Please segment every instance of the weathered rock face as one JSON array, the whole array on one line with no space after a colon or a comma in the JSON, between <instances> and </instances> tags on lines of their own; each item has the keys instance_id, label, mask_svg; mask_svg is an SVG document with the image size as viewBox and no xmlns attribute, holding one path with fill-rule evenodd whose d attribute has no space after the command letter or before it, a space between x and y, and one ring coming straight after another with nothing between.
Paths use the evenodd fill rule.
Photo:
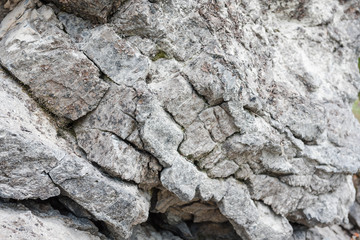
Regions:
<instances>
[{"instance_id":1,"label":"weathered rock face","mask_svg":"<svg viewBox=\"0 0 360 240\"><path fill-rule=\"evenodd\" d=\"M0 98L4 104L0 105L0 198L23 201L40 198L44 202L58 199L57 207L73 213L78 218L85 218L97 224L100 230L89 237L123 239L198 239L341 239L348 235L341 228L349 230L359 228L359 201L354 203L356 193L351 176L360 170L360 125L352 115L350 107L360 88L360 76L356 65L360 47L360 6L357 1L318 0L300 1L185 1L181 0L161 1L134 0L126 1L48 1L56 4L45 4L35 0L1 4L0 15L8 12L0 26L0 64L5 70L0 73ZM351 206L350 225L347 219Z\"/></svg>"},{"instance_id":2,"label":"weathered rock face","mask_svg":"<svg viewBox=\"0 0 360 240\"><path fill-rule=\"evenodd\" d=\"M43 205L38 209L30 209L21 204L17 205L8 203L1 203L0 207L1 221L1 228L0 237L3 239L35 239L44 240L48 239L91 240L101 240L100 236L97 236L97 229L88 219L77 219L73 216L67 216L61 215L58 211L54 211L51 206Z\"/></svg>"},{"instance_id":3,"label":"weathered rock face","mask_svg":"<svg viewBox=\"0 0 360 240\"><path fill-rule=\"evenodd\" d=\"M115 12L120 5L125 0L88 0L84 1L70 0L46 0L46 2L50 2L55 4L62 10L71 12L80 16L84 18L89 19L95 22L106 23L110 14Z\"/></svg>"},{"instance_id":4,"label":"weathered rock face","mask_svg":"<svg viewBox=\"0 0 360 240\"><path fill-rule=\"evenodd\" d=\"M79 118L95 108L106 91L108 87L106 83L99 79L99 72L94 63L89 60L83 53L74 48L69 38L61 28L60 22L56 18L56 16L49 7L44 6L38 9L30 9L25 11L20 19L14 21L6 34L2 37L0 52L0 61L2 65L24 84L28 86L34 97L38 99L50 111L58 116L74 120Z\"/></svg>"}]
</instances>

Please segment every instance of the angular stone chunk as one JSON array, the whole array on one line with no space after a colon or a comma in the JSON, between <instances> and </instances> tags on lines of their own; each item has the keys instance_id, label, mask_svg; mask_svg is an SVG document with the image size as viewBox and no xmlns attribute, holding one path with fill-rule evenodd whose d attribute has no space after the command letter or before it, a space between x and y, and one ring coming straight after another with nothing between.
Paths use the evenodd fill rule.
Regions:
<instances>
[{"instance_id":1,"label":"angular stone chunk","mask_svg":"<svg viewBox=\"0 0 360 240\"><path fill-rule=\"evenodd\" d=\"M22 200L29 198L36 199L34 198L46 199L60 194L60 190L53 184L47 174L52 168L56 166L60 154L53 150L51 145L47 146L40 140L33 136L25 136L20 132L15 132L7 130L0 123L0 189L1 187L0 196L2 198L9 198Z\"/></svg>"},{"instance_id":2,"label":"angular stone chunk","mask_svg":"<svg viewBox=\"0 0 360 240\"><path fill-rule=\"evenodd\" d=\"M18 205L10 204L0 204L0 225L1 223L0 239L29 239L46 240L51 239L84 240L100 240L100 237L83 230L82 227L89 227L85 224L91 221L83 222L79 219L74 219L63 215L53 210L49 212L42 213L33 212L24 206L19 204ZM76 224L81 228L79 229L75 228Z\"/></svg>"},{"instance_id":3,"label":"angular stone chunk","mask_svg":"<svg viewBox=\"0 0 360 240\"><path fill-rule=\"evenodd\" d=\"M239 167L235 162L227 160L226 160L217 164L207 172L210 177L221 178L225 178L235 173L239 168Z\"/></svg>"},{"instance_id":4,"label":"angular stone chunk","mask_svg":"<svg viewBox=\"0 0 360 240\"><path fill-rule=\"evenodd\" d=\"M194 217L193 221L196 222L214 222L219 223L228 221L219 211L217 206L212 203L202 203L196 202L190 205L186 205L185 207L181 207L181 210L188 213L192 214Z\"/></svg>"},{"instance_id":5,"label":"angular stone chunk","mask_svg":"<svg viewBox=\"0 0 360 240\"><path fill-rule=\"evenodd\" d=\"M84 43L83 49L87 56L95 62L103 72L115 82L119 84L124 84L131 87L136 81L145 79L149 70L149 61L146 57L141 55L140 52L131 47L129 43L125 40L120 38L111 28L104 26L103 25L90 31L91 36L85 44Z\"/></svg>"},{"instance_id":6,"label":"angular stone chunk","mask_svg":"<svg viewBox=\"0 0 360 240\"><path fill-rule=\"evenodd\" d=\"M273 212L268 207L261 203L254 203L251 199L248 191L245 185L242 184L231 178L228 182L228 190L223 199L219 203L219 208L223 215L229 219L236 231L242 238L251 240L254 239L265 239L270 236L273 239L289 239L292 234L292 228L288 221L283 217L277 215Z\"/></svg>"},{"instance_id":7,"label":"angular stone chunk","mask_svg":"<svg viewBox=\"0 0 360 240\"><path fill-rule=\"evenodd\" d=\"M21 199L34 198L46 199L60 194L60 190L53 184L47 173L57 164L58 160L64 156L65 152L61 151L56 144L60 144L64 142L57 137L56 129L50 122L46 115L28 95L0 68L0 159L0 197L3 198Z\"/></svg>"},{"instance_id":8,"label":"angular stone chunk","mask_svg":"<svg viewBox=\"0 0 360 240\"><path fill-rule=\"evenodd\" d=\"M134 118L135 117L136 101L135 103L136 93L133 88L128 87L121 85L112 84L109 90L101 101L97 108L86 116L84 118L79 124L78 126L82 128L92 128L111 132L123 139L125 139L131 135L135 131L137 124Z\"/></svg>"},{"instance_id":9,"label":"angular stone chunk","mask_svg":"<svg viewBox=\"0 0 360 240\"><path fill-rule=\"evenodd\" d=\"M96 66L82 53L74 48L73 44L67 34L60 29L60 23L53 12L49 7L44 6L39 9L30 9L25 12L23 17L18 20L13 28L6 33L0 44L0 63L18 79L23 83L28 86L34 97L38 99L49 111L60 117L64 117L72 120L76 120L95 108L109 87L99 77L99 72Z\"/></svg>"},{"instance_id":10,"label":"angular stone chunk","mask_svg":"<svg viewBox=\"0 0 360 240\"><path fill-rule=\"evenodd\" d=\"M335 240L344 239L348 239L352 238L349 236L347 231L340 226L334 225L333 226L325 227L318 227L308 228L301 226L294 228L294 232L292 238L289 240L309 240L307 239L316 240Z\"/></svg>"},{"instance_id":11,"label":"angular stone chunk","mask_svg":"<svg viewBox=\"0 0 360 240\"><path fill-rule=\"evenodd\" d=\"M179 149L181 153L182 154L190 158L198 158L209 152L214 148L216 144L211 138L209 133L204 127L203 123L199 121L197 121L193 123L186 129L186 138L182 144L181 144Z\"/></svg>"},{"instance_id":12,"label":"angular stone chunk","mask_svg":"<svg viewBox=\"0 0 360 240\"><path fill-rule=\"evenodd\" d=\"M17 22L27 18L29 13L32 11L26 11L27 9L31 9L35 7L40 4L37 0L24 0L17 4L15 8L14 9L12 8L16 5L11 5L12 1L6 0L5 1L5 5L4 5L2 11L1 9L2 6L0 4L0 12L5 10L2 14L6 14L6 16L4 15L4 19L0 19L0 40L3 38L7 31L13 27ZM17 0L13 2L15 3L20 2ZM10 12L8 11L13 10Z\"/></svg>"},{"instance_id":13,"label":"angular stone chunk","mask_svg":"<svg viewBox=\"0 0 360 240\"><path fill-rule=\"evenodd\" d=\"M216 146L213 150L212 152L211 152L203 158L199 159L198 162L198 166L202 168L203 169L210 169L214 167L217 163L227 157L226 156L226 155L220 146Z\"/></svg>"},{"instance_id":14,"label":"angular stone chunk","mask_svg":"<svg viewBox=\"0 0 360 240\"><path fill-rule=\"evenodd\" d=\"M209 104L212 105L219 104L224 100L223 97L225 91L225 87L217 75L218 70L216 62L208 57L198 57L189 63L184 70L185 74L187 75L190 82L194 87L198 93L205 97Z\"/></svg>"},{"instance_id":15,"label":"angular stone chunk","mask_svg":"<svg viewBox=\"0 0 360 240\"><path fill-rule=\"evenodd\" d=\"M144 37L147 36L156 37L160 37L164 35L166 30L166 26L165 22L161 22L160 18L161 14L161 4L154 4L146 0L134 0L130 2L126 1L124 4L119 10L113 17L111 22L115 25L116 31L126 36L137 35Z\"/></svg>"},{"instance_id":16,"label":"angular stone chunk","mask_svg":"<svg viewBox=\"0 0 360 240\"><path fill-rule=\"evenodd\" d=\"M238 131L231 116L227 114L225 110L218 106L210 108L209 108L203 111L199 116L200 120L204 122L205 127L210 133L214 139L218 142L223 142L229 136Z\"/></svg>"},{"instance_id":17,"label":"angular stone chunk","mask_svg":"<svg viewBox=\"0 0 360 240\"><path fill-rule=\"evenodd\" d=\"M98 220L103 221L107 226L115 238L127 238L131 236L133 226L141 223L147 220L150 204L148 195L138 189L137 186L108 178L101 174L100 172L84 159L67 157L62 160L59 165L50 172L50 176L55 183L61 187L65 194L87 210Z\"/></svg>"},{"instance_id":18,"label":"angular stone chunk","mask_svg":"<svg viewBox=\"0 0 360 240\"><path fill-rule=\"evenodd\" d=\"M204 101L194 93L190 85L182 76L178 75L170 79L155 83L148 84L150 89L155 94L161 103L162 103L166 110L170 112L176 121L180 124L185 127L189 126L197 117L198 113L204 108Z\"/></svg>"},{"instance_id":19,"label":"angular stone chunk","mask_svg":"<svg viewBox=\"0 0 360 240\"><path fill-rule=\"evenodd\" d=\"M158 172L162 168L157 164L156 160L149 156L139 152L130 145L126 143L113 134L95 129L81 129L75 128L79 146L84 149L87 154L88 159L96 163L100 166L107 172L113 176L118 177L124 180L131 181L149 186L149 187L157 185L159 183Z\"/></svg>"},{"instance_id":20,"label":"angular stone chunk","mask_svg":"<svg viewBox=\"0 0 360 240\"><path fill-rule=\"evenodd\" d=\"M57 5L61 9L68 12L73 13L87 19L89 19L95 22L106 23L110 14L116 11L117 9L124 0L65 0L67 1L61 0L46 0L47 2L51 2Z\"/></svg>"},{"instance_id":21,"label":"angular stone chunk","mask_svg":"<svg viewBox=\"0 0 360 240\"><path fill-rule=\"evenodd\" d=\"M171 218L175 221L184 220L189 220L193 219L194 222L218 222L216 223L226 222L227 220L219 211L215 203L211 202L203 202L196 198L191 203L182 201L174 194L166 190L163 190L158 192L157 196L156 211L167 214ZM189 219L184 219L186 217Z\"/></svg>"}]
</instances>

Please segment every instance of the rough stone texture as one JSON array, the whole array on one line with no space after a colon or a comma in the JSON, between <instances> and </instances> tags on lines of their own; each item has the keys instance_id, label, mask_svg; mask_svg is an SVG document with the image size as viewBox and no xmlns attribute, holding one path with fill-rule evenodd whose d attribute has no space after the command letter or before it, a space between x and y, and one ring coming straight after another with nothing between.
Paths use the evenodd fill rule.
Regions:
<instances>
[{"instance_id":1,"label":"rough stone texture","mask_svg":"<svg viewBox=\"0 0 360 240\"><path fill-rule=\"evenodd\" d=\"M1 227L0 236L1 239L18 239L41 240L53 239L62 240L68 239L69 240L100 240L100 236L93 235L88 232L81 229L81 227L85 227L86 223L80 223L80 227L72 218L63 216L58 213L49 211L50 215L39 215L39 213L35 213L24 206L9 204L1 204L0 209L0 213L2 217L0 220Z\"/></svg>"},{"instance_id":2,"label":"rough stone texture","mask_svg":"<svg viewBox=\"0 0 360 240\"><path fill-rule=\"evenodd\" d=\"M0 196L4 198L20 199L35 198L45 199L60 194L60 190L53 184L47 173L57 164L58 160L62 158L64 154L55 144L62 141L58 138L56 132L45 113L37 107L37 104L15 83L13 79L0 68L0 95L2 102L0 106Z\"/></svg>"},{"instance_id":3,"label":"rough stone texture","mask_svg":"<svg viewBox=\"0 0 360 240\"><path fill-rule=\"evenodd\" d=\"M120 139L114 134L94 129L87 129L85 130L76 130L79 146L82 147L87 154L88 159L96 163L113 176L128 181L132 181L143 186L147 186L147 188L152 188L159 184L158 173L161 167L154 158L138 151L133 147Z\"/></svg>"},{"instance_id":4,"label":"rough stone texture","mask_svg":"<svg viewBox=\"0 0 360 240\"><path fill-rule=\"evenodd\" d=\"M295 240L325 240L333 240L344 239L348 239L350 238L344 230L340 227L335 225L335 226L328 227L322 228L316 227L308 229L304 228L300 228L295 230L293 237L290 239Z\"/></svg>"},{"instance_id":5,"label":"rough stone texture","mask_svg":"<svg viewBox=\"0 0 360 240\"><path fill-rule=\"evenodd\" d=\"M358 177L351 177L360 170L360 125L352 115L350 107L360 89L360 76L356 65L360 47L360 4L355 0L264 1L260 0L190 1L181 0L161 1L136 0L124 1L60 1L54 1L60 8L35 1L21 1L2 21L0 31L0 63L14 78L3 73L0 98L5 104L1 107L0 129L1 197L18 201L36 197L50 202L57 198L57 207L97 223L107 237L118 239L277 239L347 239L358 230L359 191L354 190L360 186ZM57 127L51 122L58 122L67 117L67 123ZM49 117L39 106L51 113L51 120L43 120ZM24 93L13 81L24 84ZM94 25L94 21L103 22L107 25ZM25 104L30 100L34 107Z\"/></svg>"},{"instance_id":6,"label":"rough stone texture","mask_svg":"<svg viewBox=\"0 0 360 240\"><path fill-rule=\"evenodd\" d=\"M0 61L2 65L23 83L29 87L34 97L38 99L51 112L59 116L74 120L79 118L95 108L108 88L107 84L99 78L99 71L93 62L89 61L87 57L76 49L71 42L69 37L63 31L60 24L51 8L44 6L38 9L31 9L24 11L20 19L14 19L13 25L4 36L0 44Z\"/></svg>"},{"instance_id":7,"label":"rough stone texture","mask_svg":"<svg viewBox=\"0 0 360 240\"><path fill-rule=\"evenodd\" d=\"M116 11L119 6L124 0L80 0L82 1L76 0L46 0L47 2L51 2L55 4L62 10L76 14L84 18L89 19L93 21L103 23L107 22L109 15Z\"/></svg>"},{"instance_id":8,"label":"rough stone texture","mask_svg":"<svg viewBox=\"0 0 360 240\"><path fill-rule=\"evenodd\" d=\"M0 3L0 23L6 15L12 10L14 9L14 8L20 0L1 0Z\"/></svg>"},{"instance_id":9,"label":"rough stone texture","mask_svg":"<svg viewBox=\"0 0 360 240\"><path fill-rule=\"evenodd\" d=\"M64 158L58 166L51 170L50 175L55 184L59 185L66 195L72 199L94 215L96 219L104 222L115 237L122 237L127 238L131 236L132 226L139 224L147 220L149 207L149 197L146 193L140 192L135 185L126 183L111 179L104 176L94 167L84 159L78 158Z\"/></svg>"}]
</instances>

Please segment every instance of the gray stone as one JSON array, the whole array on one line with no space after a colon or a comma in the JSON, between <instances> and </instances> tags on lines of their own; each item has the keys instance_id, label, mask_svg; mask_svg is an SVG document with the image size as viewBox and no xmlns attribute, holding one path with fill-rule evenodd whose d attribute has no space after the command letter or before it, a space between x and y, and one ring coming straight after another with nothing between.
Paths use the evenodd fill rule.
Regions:
<instances>
[{"instance_id":1,"label":"gray stone","mask_svg":"<svg viewBox=\"0 0 360 240\"><path fill-rule=\"evenodd\" d=\"M208 175L211 177L218 178L224 178L228 177L236 172L239 168L239 166L235 163L233 161L225 160L221 162L216 164L215 166L208 171Z\"/></svg>"},{"instance_id":2,"label":"gray stone","mask_svg":"<svg viewBox=\"0 0 360 240\"><path fill-rule=\"evenodd\" d=\"M60 194L60 190L52 182L48 175L48 173L66 153L59 148L56 144L65 144L63 139L58 138L56 129L50 121L45 112L38 107L35 101L32 100L13 79L0 68L0 99L2 99L2 104L0 104L0 163L0 183L1 187L0 196L3 198L21 199L34 198L46 199Z\"/></svg>"},{"instance_id":3,"label":"gray stone","mask_svg":"<svg viewBox=\"0 0 360 240\"><path fill-rule=\"evenodd\" d=\"M162 81L149 84L150 89L157 97L167 111L174 117L175 121L185 127L189 126L197 117L199 113L204 107L204 101L199 97L196 94L192 89L190 85L181 75L177 75L170 79L166 79ZM163 63L165 64L168 62L164 61Z\"/></svg>"},{"instance_id":4,"label":"gray stone","mask_svg":"<svg viewBox=\"0 0 360 240\"><path fill-rule=\"evenodd\" d=\"M79 128L92 129L97 129L110 132L116 135L122 139L126 139L135 131L137 127L137 123L134 118L135 116L136 104L135 100L136 96L136 92L132 88L121 85L111 84L111 88L109 90L105 95L96 109L83 118L81 122L78 124Z\"/></svg>"},{"instance_id":5,"label":"gray stone","mask_svg":"<svg viewBox=\"0 0 360 240\"><path fill-rule=\"evenodd\" d=\"M170 0L94 1L90 8L89 1L62 1L60 9L51 4L42 7L41 2L28 0L20 3L3 19L0 29L0 63L25 85L33 97L55 115L51 118L56 121L63 117L77 121L69 125L70 131L58 128L58 135L64 135L64 139L57 138L55 128L42 123L32 115L45 116L45 112L23 111L21 98L15 105L8 104L12 96L18 96L19 89L12 92L5 88L0 98L7 106L3 106L6 123L0 122L4 133L0 138L6 145L0 147L8 175L4 174L3 192L16 199L49 198L60 193L67 196L70 202L64 203L68 210L87 218L105 223L115 240L130 237L132 227L136 228L133 239L174 239L173 233L185 239L199 238L212 239L347 239L339 225L351 230L347 217L356 195L350 177L360 169L360 125L352 115L350 107L357 97L360 81L357 63L360 48L359 3L355 0L260 1L206 1ZM71 76L71 69L91 75L87 86L77 73ZM53 78L69 88L65 90L44 80ZM52 61L57 64L48 74L41 68ZM93 22L62 12L70 10ZM106 21L108 17L110 24L94 26L94 21ZM356 206L349 217L355 224ZM16 120L7 117L7 112L17 116ZM13 142L26 152L11 147ZM65 108L74 103L74 111ZM56 101L48 102L51 93ZM148 224L139 224L145 222L150 210ZM34 161L45 157L47 161ZM76 133L77 141L70 133Z\"/></svg>"},{"instance_id":6,"label":"gray stone","mask_svg":"<svg viewBox=\"0 0 360 240\"><path fill-rule=\"evenodd\" d=\"M65 194L91 213L97 219L104 222L112 233L114 237L122 237L127 238L131 236L132 231L132 227L147 220L149 207L149 196L145 193L139 190L136 185L126 183L108 178L104 176L89 163L83 159L75 157L66 157L53 169L50 172L51 179L63 190Z\"/></svg>"},{"instance_id":7,"label":"gray stone","mask_svg":"<svg viewBox=\"0 0 360 240\"><path fill-rule=\"evenodd\" d=\"M155 37L159 37L165 34L165 29L163 25L157 18L161 15L160 6L157 4L152 4L145 0L136 0L132 2L126 2L112 18L112 22L115 26L118 33L129 36L138 35L142 37L147 36Z\"/></svg>"},{"instance_id":8,"label":"gray stone","mask_svg":"<svg viewBox=\"0 0 360 240\"><path fill-rule=\"evenodd\" d=\"M232 224L237 233L243 238L248 239L266 239L269 235L273 239L288 239L292 234L292 228L287 219L276 214L264 204L260 203L255 204L251 199L248 191L245 185L230 179L228 182L228 190L223 199L219 203L219 208L222 213Z\"/></svg>"},{"instance_id":9,"label":"gray stone","mask_svg":"<svg viewBox=\"0 0 360 240\"><path fill-rule=\"evenodd\" d=\"M186 137L183 143L181 144L179 149L181 153L185 156L186 156L191 159L195 159L200 157L203 156L211 151L212 151L216 144L211 138L209 133L205 128L202 122L198 121L196 121L191 124L186 130L185 135L186 133Z\"/></svg>"},{"instance_id":10,"label":"gray stone","mask_svg":"<svg viewBox=\"0 0 360 240\"><path fill-rule=\"evenodd\" d=\"M161 168L157 163L157 161L150 156L139 152L130 145L120 139L114 134L95 129L80 129L76 128L76 134L80 148L81 146L87 154L87 158L102 167L106 172L115 177L117 177L127 181L133 181L138 184L145 185L151 188L159 184L158 173Z\"/></svg>"},{"instance_id":11,"label":"gray stone","mask_svg":"<svg viewBox=\"0 0 360 240\"><path fill-rule=\"evenodd\" d=\"M211 134L214 139L218 142L224 142L226 138L238 131L237 127L235 126L231 116L228 115L225 110L218 106L215 107L211 108L210 108L203 111L199 116L200 120L203 121L206 128Z\"/></svg>"},{"instance_id":12,"label":"gray stone","mask_svg":"<svg viewBox=\"0 0 360 240\"><path fill-rule=\"evenodd\" d=\"M295 229L294 233L291 239L294 240L326 240L350 239L348 238L352 237L348 235L340 226L334 225L335 226L326 227L320 228L322 227L316 227L308 229L304 228Z\"/></svg>"},{"instance_id":13,"label":"gray stone","mask_svg":"<svg viewBox=\"0 0 360 240\"><path fill-rule=\"evenodd\" d=\"M84 18L89 19L95 22L105 23L108 19L109 15L115 12L120 5L124 0L97 0L93 1L87 0L83 0L79 1L75 0L69 0L65 1L59 0L47 0L47 2L51 2L55 4L60 8L68 12L76 14Z\"/></svg>"},{"instance_id":14,"label":"gray stone","mask_svg":"<svg viewBox=\"0 0 360 240\"><path fill-rule=\"evenodd\" d=\"M202 56L193 60L189 63L184 71L187 76L189 81L194 87L198 93L206 98L207 102L211 105L218 104L224 101L223 96L225 91L225 87L223 82L218 78L217 73L219 64L215 60L210 58L206 56Z\"/></svg>"},{"instance_id":15,"label":"gray stone","mask_svg":"<svg viewBox=\"0 0 360 240\"><path fill-rule=\"evenodd\" d=\"M73 240L100 240L100 237L84 230L74 228L74 224L76 224L72 218L60 215L60 213L55 213L43 216L37 214L31 211L27 208L21 205L1 204L0 209L0 214L1 216L0 223L2 227L0 234L0 239L37 239L42 240L53 239L66 240L64 239Z\"/></svg>"},{"instance_id":16,"label":"gray stone","mask_svg":"<svg viewBox=\"0 0 360 240\"><path fill-rule=\"evenodd\" d=\"M349 220L355 225L359 227L360 225L360 205L359 203L355 201L351 207L350 209L349 216Z\"/></svg>"},{"instance_id":17,"label":"gray stone","mask_svg":"<svg viewBox=\"0 0 360 240\"><path fill-rule=\"evenodd\" d=\"M99 72L95 65L83 54L73 47L69 37L60 29L60 23L57 19L51 8L44 6L39 9L34 9L25 11L23 16L16 21L16 25L6 33L0 44L0 63L18 79L23 83L28 86L34 97L51 112L59 116L74 120L79 118L95 108L105 93L108 88L107 84L99 78Z\"/></svg>"},{"instance_id":18,"label":"gray stone","mask_svg":"<svg viewBox=\"0 0 360 240\"><path fill-rule=\"evenodd\" d=\"M85 44L84 43L83 49L87 56L94 61L105 74L115 82L119 84L124 84L128 86L133 86L136 81L142 80L144 81L148 73L149 67L149 60L145 57L141 55L139 51L131 47L129 43L119 37L111 28L105 26L101 26L94 29L90 32L91 36Z\"/></svg>"}]
</instances>

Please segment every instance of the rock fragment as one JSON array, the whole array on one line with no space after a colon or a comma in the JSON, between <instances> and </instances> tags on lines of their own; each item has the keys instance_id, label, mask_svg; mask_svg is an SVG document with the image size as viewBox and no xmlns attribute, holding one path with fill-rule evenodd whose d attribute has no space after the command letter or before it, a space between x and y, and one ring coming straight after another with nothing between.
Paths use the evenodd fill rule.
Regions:
<instances>
[{"instance_id":1,"label":"rock fragment","mask_svg":"<svg viewBox=\"0 0 360 240\"><path fill-rule=\"evenodd\" d=\"M117 9L124 0L81 0L82 1L72 0L63 1L61 0L47 0L47 2L51 2L57 5L61 9L67 12L73 13L87 19L89 19L95 22L105 23L108 21L108 17L117 10Z\"/></svg>"},{"instance_id":2,"label":"rock fragment","mask_svg":"<svg viewBox=\"0 0 360 240\"><path fill-rule=\"evenodd\" d=\"M147 220L149 208L149 196L145 193L139 190L135 185L126 183L105 177L89 163L85 160L78 158L73 158L69 157L62 160L57 167L50 171L50 175L53 181L63 190L65 194L87 210L97 219L104 222L115 237L120 237L127 238L131 236L133 226L137 225Z\"/></svg>"},{"instance_id":3,"label":"rock fragment","mask_svg":"<svg viewBox=\"0 0 360 240\"><path fill-rule=\"evenodd\" d=\"M6 34L1 41L0 48L0 63L18 79L23 83L28 86L34 97L51 112L58 116L72 120L76 120L95 108L107 90L109 86L99 78L100 73L96 66L81 52L76 49L67 35L61 28L60 24L51 8L44 6L38 9L30 9L26 10L21 18L16 21L16 25L10 30Z\"/></svg>"},{"instance_id":4,"label":"rock fragment","mask_svg":"<svg viewBox=\"0 0 360 240\"><path fill-rule=\"evenodd\" d=\"M36 102L32 100L14 80L0 68L0 98L2 103L0 105L0 190L0 197L16 199L20 200L25 199L46 199L60 194L60 190L52 182L48 175L48 173L66 153L59 148L56 144L64 144L64 140L57 138L57 131L44 112L37 106Z\"/></svg>"}]
</instances>

